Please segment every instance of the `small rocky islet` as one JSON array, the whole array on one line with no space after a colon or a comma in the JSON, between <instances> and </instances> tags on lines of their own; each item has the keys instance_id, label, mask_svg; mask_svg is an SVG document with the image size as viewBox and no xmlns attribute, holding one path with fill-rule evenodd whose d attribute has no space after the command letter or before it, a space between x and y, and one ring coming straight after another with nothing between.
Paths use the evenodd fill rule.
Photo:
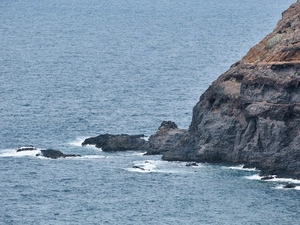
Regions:
<instances>
[{"instance_id":1,"label":"small rocky islet","mask_svg":"<svg viewBox=\"0 0 300 225\"><path fill-rule=\"evenodd\" d=\"M73 157L81 157L81 155L77 154L65 154L59 150L47 149L43 150L37 150L40 152L36 154L37 157L41 156L42 157L54 159L62 158ZM24 146L17 149L16 152L32 151L36 151L37 149L32 145L26 145L28 146Z\"/></svg>"},{"instance_id":2,"label":"small rocky islet","mask_svg":"<svg viewBox=\"0 0 300 225\"><path fill-rule=\"evenodd\" d=\"M146 150L148 154L163 154L162 159L170 161L204 162L213 163L232 163L243 164L247 167L254 167L260 170L262 175L266 177L275 174L279 177L286 177L300 179L300 48L300 0L299 0L282 13L282 18L277 24L274 30L255 46L239 61L234 64L223 74L202 94L198 103L194 106L192 120L188 129L179 129L174 122L164 121L155 134L151 135L148 141L144 140L142 135L117 135L105 134L85 140L82 145L92 144L104 151L129 150Z\"/></svg>"}]
</instances>

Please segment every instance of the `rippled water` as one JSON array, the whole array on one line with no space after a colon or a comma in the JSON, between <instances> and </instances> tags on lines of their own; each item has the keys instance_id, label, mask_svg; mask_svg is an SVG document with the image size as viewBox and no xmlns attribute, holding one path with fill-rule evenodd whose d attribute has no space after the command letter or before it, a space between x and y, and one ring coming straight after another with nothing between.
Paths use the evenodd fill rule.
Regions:
<instances>
[{"instance_id":1,"label":"rippled water","mask_svg":"<svg viewBox=\"0 0 300 225\"><path fill-rule=\"evenodd\" d=\"M0 224L297 224L299 220L299 187L292 190L281 189L283 185L290 182L300 186L295 180L274 180L267 182L259 181L258 171L244 171L237 167L201 164L197 167L186 167L184 163L160 161L160 156L142 156L142 152L104 153L93 147L81 148L80 143L84 138L102 133L153 134L163 120L174 120L180 127L187 128L191 120L193 106L211 82L238 60L256 43L272 30L284 10L294 1L242 1L168 0L159 1L135 0L116 1L94 0L72 0L58 1L15 0L0 2L0 95L2 100L0 106L0 200ZM82 158L52 160L34 156L37 152L16 153L14 149L31 143L39 149L52 148L68 153L82 154ZM144 170L131 168L136 165L141 166Z\"/></svg>"}]
</instances>

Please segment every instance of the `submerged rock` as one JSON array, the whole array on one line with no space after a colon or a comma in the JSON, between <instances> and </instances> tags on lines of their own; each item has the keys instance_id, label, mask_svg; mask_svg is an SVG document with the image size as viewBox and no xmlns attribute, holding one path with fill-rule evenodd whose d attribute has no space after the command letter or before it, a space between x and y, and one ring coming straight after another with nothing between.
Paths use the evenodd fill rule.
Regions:
<instances>
[{"instance_id":1,"label":"submerged rock","mask_svg":"<svg viewBox=\"0 0 300 225\"><path fill-rule=\"evenodd\" d=\"M275 178L274 176L265 176L260 179L262 180L271 180Z\"/></svg>"},{"instance_id":2,"label":"submerged rock","mask_svg":"<svg viewBox=\"0 0 300 225\"><path fill-rule=\"evenodd\" d=\"M284 185L283 188L288 188L286 189L294 188L297 186L293 184L286 184L288 185Z\"/></svg>"},{"instance_id":3,"label":"submerged rock","mask_svg":"<svg viewBox=\"0 0 300 225\"><path fill-rule=\"evenodd\" d=\"M193 109L192 121L187 133L182 137L180 141L176 140L176 146L163 153L163 160L174 160L204 162L220 162L241 163L254 166L262 171L262 175L275 174L279 177L291 177L300 178L300 134L299 130L300 124L300 16L300 0L299 0L283 13L283 17L278 23L273 32L264 38L260 43L255 46L238 62L232 65L230 69L222 75L207 89Z\"/></svg>"},{"instance_id":4,"label":"submerged rock","mask_svg":"<svg viewBox=\"0 0 300 225\"><path fill-rule=\"evenodd\" d=\"M65 154L58 150L54 150L51 149L47 150L41 150L41 153L36 155L37 156L42 156L48 158L55 159L59 158L74 157L79 157L82 155L72 154Z\"/></svg>"}]
</instances>

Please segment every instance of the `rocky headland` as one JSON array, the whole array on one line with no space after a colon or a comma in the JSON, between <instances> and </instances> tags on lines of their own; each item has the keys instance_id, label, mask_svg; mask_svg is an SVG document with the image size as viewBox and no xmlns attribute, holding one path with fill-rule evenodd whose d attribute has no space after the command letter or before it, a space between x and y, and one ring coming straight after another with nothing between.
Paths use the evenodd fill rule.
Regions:
<instances>
[{"instance_id":1,"label":"rocky headland","mask_svg":"<svg viewBox=\"0 0 300 225\"><path fill-rule=\"evenodd\" d=\"M162 158L166 160L178 160L202 162L218 162L241 163L248 167L256 167L262 171L262 175L275 174L282 177L289 177L300 178L300 0L299 0L282 14L282 18L278 23L273 32L265 37L261 42L256 45L238 62L232 65L230 69L218 78L202 95L193 110L193 118L187 133L181 140L179 145L171 151L166 152Z\"/></svg>"},{"instance_id":2,"label":"rocky headland","mask_svg":"<svg viewBox=\"0 0 300 225\"><path fill-rule=\"evenodd\" d=\"M255 167L261 170L261 174L265 176L275 174L279 177L290 177L300 179L300 0L299 0L283 13L281 19L271 34L267 35L263 40L252 48L242 59L231 66L229 70L220 76L201 96L199 101L193 109L193 117L188 130L179 129L173 122L163 122L157 132L149 138L149 141L137 141L142 144L131 150L147 150L147 154L163 154L163 159L171 161L187 161L217 163L234 163L243 164L247 167ZM93 144L105 150L105 144L100 146L94 137L92 142L85 141L82 145ZM114 150L126 150L119 143ZM105 142L109 142L113 138L108 138ZM129 148L134 148L126 143ZM139 136L137 140L142 140Z\"/></svg>"}]
</instances>

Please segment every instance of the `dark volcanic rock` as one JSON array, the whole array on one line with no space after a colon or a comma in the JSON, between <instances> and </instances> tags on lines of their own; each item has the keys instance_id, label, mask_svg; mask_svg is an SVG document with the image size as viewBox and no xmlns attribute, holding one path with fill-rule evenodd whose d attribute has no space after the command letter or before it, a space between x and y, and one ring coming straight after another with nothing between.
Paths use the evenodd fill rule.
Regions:
<instances>
[{"instance_id":1,"label":"dark volcanic rock","mask_svg":"<svg viewBox=\"0 0 300 225\"><path fill-rule=\"evenodd\" d=\"M144 135L130 135L124 134L116 135L108 134L104 134L96 137L92 137L85 140L82 144L82 146L89 145L94 145L98 148L100 148L104 151L117 151L136 150L146 150L149 148L149 144L144 138L143 140Z\"/></svg>"},{"instance_id":2,"label":"dark volcanic rock","mask_svg":"<svg viewBox=\"0 0 300 225\"><path fill-rule=\"evenodd\" d=\"M52 150L48 149L50 150L41 150L41 154L37 154L36 156L42 156L48 158L55 159L59 158L74 157L80 157L80 155L72 154L65 154L58 150Z\"/></svg>"},{"instance_id":3,"label":"dark volcanic rock","mask_svg":"<svg viewBox=\"0 0 300 225\"><path fill-rule=\"evenodd\" d=\"M163 121L155 134L150 136L149 140L147 141L144 139L145 135L131 135L123 134L117 135L107 134L103 134L96 137L87 138L82 144L82 146L89 145L94 145L98 148L102 148L103 151L115 151L138 150L146 150L148 155L159 154L165 152L174 148L182 138L186 134L187 130L179 129L175 123L171 121Z\"/></svg>"},{"instance_id":4,"label":"dark volcanic rock","mask_svg":"<svg viewBox=\"0 0 300 225\"><path fill-rule=\"evenodd\" d=\"M182 139L185 134L186 134L187 130L183 129L179 129L175 123L171 121L163 121L155 134L150 136L149 141L149 148L146 154L150 155L153 154L161 154L167 151L174 149Z\"/></svg>"},{"instance_id":5,"label":"dark volcanic rock","mask_svg":"<svg viewBox=\"0 0 300 225\"><path fill-rule=\"evenodd\" d=\"M176 147L165 152L163 156L163 160L174 160L204 162L218 162L245 163L248 167L253 166L261 170L263 175L275 174L279 177L291 177L300 178L300 52L300 0L283 13L283 18L278 23L273 32L252 48L242 60L236 63L226 72L217 79L200 98L193 110L193 117L188 132L182 136L180 141L176 140Z\"/></svg>"}]
</instances>

